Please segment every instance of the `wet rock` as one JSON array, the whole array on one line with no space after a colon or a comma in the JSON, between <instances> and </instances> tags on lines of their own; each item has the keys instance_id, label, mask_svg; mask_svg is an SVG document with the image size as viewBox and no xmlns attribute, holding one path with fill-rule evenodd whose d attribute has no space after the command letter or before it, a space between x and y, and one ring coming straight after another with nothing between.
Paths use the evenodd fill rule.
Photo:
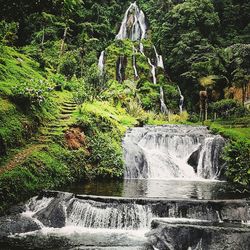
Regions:
<instances>
[{"instance_id":1,"label":"wet rock","mask_svg":"<svg viewBox=\"0 0 250 250\"><path fill-rule=\"evenodd\" d=\"M19 215L15 215L17 216L9 216L1 217L0 220L0 239L1 239L10 235L20 233L24 233L32 231L39 230L40 228L40 226L30 218Z\"/></svg>"},{"instance_id":2,"label":"wet rock","mask_svg":"<svg viewBox=\"0 0 250 250\"><path fill-rule=\"evenodd\" d=\"M195 171L195 173L197 173L197 169L199 161L200 153L201 148L199 148L199 149L193 152L189 158L187 163L193 167Z\"/></svg>"},{"instance_id":3,"label":"wet rock","mask_svg":"<svg viewBox=\"0 0 250 250\"><path fill-rule=\"evenodd\" d=\"M180 221L173 223L169 223L165 221L158 220L153 221L153 225L154 229L147 235L149 243L148 245L155 249L163 250L173 250L171 249L180 250L188 249L193 250L215 250L222 249L235 250L250 249L250 228L244 227L235 224L227 225L222 224L220 225L216 225L200 222L196 226L194 222L189 222L193 224L183 223Z\"/></svg>"},{"instance_id":4,"label":"wet rock","mask_svg":"<svg viewBox=\"0 0 250 250\"><path fill-rule=\"evenodd\" d=\"M57 192L49 191L43 191L38 197L38 199L42 199L40 198L45 197L49 198L54 197L54 199L50 202L48 206L38 212L33 216L43 223L43 225L47 226L48 227L61 228L65 226L66 218L66 214L65 209L67 202L75 195L68 193Z\"/></svg>"}]
</instances>

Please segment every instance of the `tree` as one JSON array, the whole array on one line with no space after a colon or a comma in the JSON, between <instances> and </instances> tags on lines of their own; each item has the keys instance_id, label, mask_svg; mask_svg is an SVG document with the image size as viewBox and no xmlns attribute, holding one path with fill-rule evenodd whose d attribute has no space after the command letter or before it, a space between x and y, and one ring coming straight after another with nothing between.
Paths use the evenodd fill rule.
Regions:
<instances>
[{"instance_id":1,"label":"tree","mask_svg":"<svg viewBox=\"0 0 250 250\"><path fill-rule=\"evenodd\" d=\"M207 120L208 114L208 91L209 87L211 89L215 84L215 80L219 78L218 77L213 75L208 75L210 76L202 77L199 80L200 85L204 88L206 89L199 92L201 93L199 94L200 98L200 121L202 121Z\"/></svg>"}]
</instances>

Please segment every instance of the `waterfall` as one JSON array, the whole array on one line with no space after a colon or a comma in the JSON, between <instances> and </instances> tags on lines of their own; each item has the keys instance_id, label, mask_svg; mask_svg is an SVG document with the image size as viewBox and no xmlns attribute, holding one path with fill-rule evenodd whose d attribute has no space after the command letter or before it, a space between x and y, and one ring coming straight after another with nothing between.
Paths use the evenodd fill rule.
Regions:
<instances>
[{"instance_id":1,"label":"waterfall","mask_svg":"<svg viewBox=\"0 0 250 250\"><path fill-rule=\"evenodd\" d=\"M162 86L160 88L160 98L161 108L161 112L164 114L168 114L168 110L166 104L165 103L164 96L164 92Z\"/></svg>"},{"instance_id":2,"label":"waterfall","mask_svg":"<svg viewBox=\"0 0 250 250\"><path fill-rule=\"evenodd\" d=\"M74 199L68 210L67 225L70 226L78 226L88 228L104 228L115 229L113 228L129 230L136 229L145 229L149 227L153 215L150 207L136 204L116 204L114 203L106 204L102 202L90 201L83 201L76 199Z\"/></svg>"},{"instance_id":3,"label":"waterfall","mask_svg":"<svg viewBox=\"0 0 250 250\"><path fill-rule=\"evenodd\" d=\"M178 85L177 86L179 92L180 98L179 104L180 114L183 112L184 96L182 94L182 93Z\"/></svg>"},{"instance_id":4,"label":"waterfall","mask_svg":"<svg viewBox=\"0 0 250 250\"><path fill-rule=\"evenodd\" d=\"M157 83L156 74L156 69L155 65L152 64L150 58L148 58L148 62L151 67L151 72L153 79L153 83L156 84Z\"/></svg>"},{"instance_id":5,"label":"waterfall","mask_svg":"<svg viewBox=\"0 0 250 250\"><path fill-rule=\"evenodd\" d=\"M133 54L132 58L133 62L133 66L135 77L135 78L139 78L139 77L136 65L136 57L135 53L137 53L137 51L133 45Z\"/></svg>"},{"instance_id":6,"label":"waterfall","mask_svg":"<svg viewBox=\"0 0 250 250\"><path fill-rule=\"evenodd\" d=\"M140 42L139 47L140 53L145 56L144 51L144 47L142 42Z\"/></svg>"},{"instance_id":7,"label":"waterfall","mask_svg":"<svg viewBox=\"0 0 250 250\"><path fill-rule=\"evenodd\" d=\"M120 56L118 60L118 64L117 75L117 79L119 83L120 81L120 84L123 80L122 71L122 62L123 64L122 56Z\"/></svg>"},{"instance_id":8,"label":"waterfall","mask_svg":"<svg viewBox=\"0 0 250 250\"><path fill-rule=\"evenodd\" d=\"M158 54L158 53L155 46L153 46L155 52L157 63L157 67L163 68L164 70L164 65L162 56Z\"/></svg>"},{"instance_id":9,"label":"waterfall","mask_svg":"<svg viewBox=\"0 0 250 250\"><path fill-rule=\"evenodd\" d=\"M216 178L220 172L220 167L218 163L218 160L220 156L220 152L222 151L222 146L224 146L224 139L220 136L212 136L214 137L209 137L205 139L204 144L200 152L199 163L198 161L197 172L198 176L202 178L209 179L216 179Z\"/></svg>"},{"instance_id":10,"label":"waterfall","mask_svg":"<svg viewBox=\"0 0 250 250\"><path fill-rule=\"evenodd\" d=\"M132 41L141 40L145 38L146 36L146 30L147 28L146 23L145 16L142 10L139 9L136 3L137 2L133 2L126 11L125 15L122 22L119 32L116 37L116 39L121 40L130 38Z\"/></svg>"},{"instance_id":11,"label":"waterfall","mask_svg":"<svg viewBox=\"0 0 250 250\"><path fill-rule=\"evenodd\" d=\"M150 126L142 128L135 128L127 132L123 142L125 165L126 165L125 178L164 179L171 179L176 178L197 180L195 179L212 179L217 178L220 171L219 156L224 145L223 137L210 134L206 127L194 127L186 125L165 125L167 126L158 127ZM192 155L193 167L188 163Z\"/></svg>"},{"instance_id":12,"label":"waterfall","mask_svg":"<svg viewBox=\"0 0 250 250\"><path fill-rule=\"evenodd\" d=\"M99 70L101 75L103 74L104 70L104 63L105 51L102 51L99 58L98 65Z\"/></svg>"}]
</instances>

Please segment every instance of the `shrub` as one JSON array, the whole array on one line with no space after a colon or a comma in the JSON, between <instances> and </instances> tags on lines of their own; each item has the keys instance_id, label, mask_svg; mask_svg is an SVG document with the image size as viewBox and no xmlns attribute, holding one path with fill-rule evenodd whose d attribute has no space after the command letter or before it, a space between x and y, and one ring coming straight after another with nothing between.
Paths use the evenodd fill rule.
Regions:
<instances>
[{"instance_id":1,"label":"shrub","mask_svg":"<svg viewBox=\"0 0 250 250\"><path fill-rule=\"evenodd\" d=\"M95 171L97 176L99 176L106 177L104 176L113 177L121 177L123 174L123 159L122 152L121 148L119 144L120 143L113 139L112 135L103 133L99 133L91 138L90 137L90 142L91 156L89 159L91 165L96 166L96 167Z\"/></svg>"},{"instance_id":2,"label":"shrub","mask_svg":"<svg viewBox=\"0 0 250 250\"><path fill-rule=\"evenodd\" d=\"M250 184L250 161L249 163L250 155L250 142L246 140L239 140L237 141L233 141L229 143L226 147L224 151L224 155L223 157L227 164L227 168L226 173L230 181L244 185L249 186Z\"/></svg>"},{"instance_id":3,"label":"shrub","mask_svg":"<svg viewBox=\"0 0 250 250\"><path fill-rule=\"evenodd\" d=\"M190 122L195 123L199 122L199 116L198 115L193 113L194 114L189 115L188 120Z\"/></svg>"},{"instance_id":4,"label":"shrub","mask_svg":"<svg viewBox=\"0 0 250 250\"><path fill-rule=\"evenodd\" d=\"M223 99L223 100L216 102L210 105L210 107L213 113L216 113L218 117L225 119L232 117L242 117L246 115L249 111L244 107L236 100L230 99Z\"/></svg>"}]
</instances>

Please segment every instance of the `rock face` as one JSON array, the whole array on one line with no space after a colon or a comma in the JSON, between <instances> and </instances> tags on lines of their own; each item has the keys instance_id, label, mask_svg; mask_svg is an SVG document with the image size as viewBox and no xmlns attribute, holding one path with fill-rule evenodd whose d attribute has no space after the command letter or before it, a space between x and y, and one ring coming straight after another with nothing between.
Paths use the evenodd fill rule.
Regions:
<instances>
[{"instance_id":1,"label":"rock face","mask_svg":"<svg viewBox=\"0 0 250 250\"><path fill-rule=\"evenodd\" d=\"M0 239L1 239L8 236L12 234L20 233L24 233L33 231L38 230L41 228L35 221L30 218L19 215L14 215L16 216L7 216L0 218Z\"/></svg>"},{"instance_id":2,"label":"rock face","mask_svg":"<svg viewBox=\"0 0 250 250\"><path fill-rule=\"evenodd\" d=\"M250 228L245 228L240 225L229 226L224 224L216 225L207 222L199 222L195 223L195 221L189 222L170 222L158 220L152 221L153 230L147 235L149 243L148 244L148 249L171 250L182 250L186 249L193 250L217 250L219 249L236 250L250 249Z\"/></svg>"},{"instance_id":3,"label":"rock face","mask_svg":"<svg viewBox=\"0 0 250 250\"><path fill-rule=\"evenodd\" d=\"M33 217L38 219L44 226L57 228L61 228L65 226L66 218L66 208L67 204L73 196L74 195L69 193L53 192L44 192L40 194L41 195L37 198L38 200L42 197L47 197L45 198L53 197L52 201L47 206L35 213Z\"/></svg>"}]
</instances>

